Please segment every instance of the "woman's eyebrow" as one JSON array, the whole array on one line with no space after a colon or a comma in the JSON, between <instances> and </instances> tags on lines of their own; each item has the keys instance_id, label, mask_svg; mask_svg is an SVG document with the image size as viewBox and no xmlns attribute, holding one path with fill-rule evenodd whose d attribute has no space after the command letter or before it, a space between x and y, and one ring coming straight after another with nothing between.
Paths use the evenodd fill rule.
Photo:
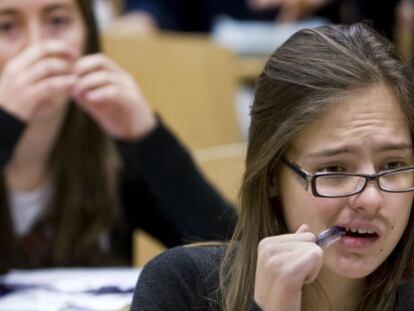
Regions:
<instances>
[{"instance_id":1,"label":"woman's eyebrow","mask_svg":"<svg viewBox=\"0 0 414 311\"><path fill-rule=\"evenodd\" d=\"M339 147L337 148L327 149L310 153L304 157L308 158L312 158L329 157L346 154L355 154L356 150L350 147ZM413 148L412 144L408 143L389 143L391 144L382 145L375 149L376 152L397 151L411 151Z\"/></svg>"},{"instance_id":2,"label":"woman's eyebrow","mask_svg":"<svg viewBox=\"0 0 414 311\"><path fill-rule=\"evenodd\" d=\"M47 6L44 10L47 13L51 11L57 10L60 9L69 10L73 10L74 8L72 4L66 3L54 3L56 4L51 4ZM1 8L0 6L0 15L15 15L18 13L18 9L16 9L11 7L7 7Z\"/></svg>"},{"instance_id":3,"label":"woman's eyebrow","mask_svg":"<svg viewBox=\"0 0 414 311\"><path fill-rule=\"evenodd\" d=\"M44 10L46 13L50 13L49 12L61 9L70 11L73 10L73 5L66 3L55 3L57 4L52 4L46 7Z\"/></svg>"},{"instance_id":4,"label":"woman's eyebrow","mask_svg":"<svg viewBox=\"0 0 414 311\"><path fill-rule=\"evenodd\" d=\"M0 8L0 15L3 16L14 15L12 16L17 15L17 10L16 10L12 8Z\"/></svg>"},{"instance_id":5,"label":"woman's eyebrow","mask_svg":"<svg viewBox=\"0 0 414 311\"><path fill-rule=\"evenodd\" d=\"M320 151L312 152L307 155L306 154L306 158L311 158L328 157L335 156L341 154L352 154L356 151L348 147L341 147L339 148L325 149Z\"/></svg>"},{"instance_id":6,"label":"woman's eyebrow","mask_svg":"<svg viewBox=\"0 0 414 311\"><path fill-rule=\"evenodd\" d=\"M399 150L403 151L408 150L412 150L413 148L412 144L408 143L392 143L394 144L390 144L383 146L379 147L378 149L379 153L381 151L399 151Z\"/></svg>"}]
</instances>

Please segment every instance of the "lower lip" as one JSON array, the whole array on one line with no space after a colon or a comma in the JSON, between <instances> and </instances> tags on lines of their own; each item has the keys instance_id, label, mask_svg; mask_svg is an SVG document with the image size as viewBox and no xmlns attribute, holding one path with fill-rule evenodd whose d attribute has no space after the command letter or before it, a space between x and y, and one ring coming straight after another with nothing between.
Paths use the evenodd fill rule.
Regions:
<instances>
[{"instance_id":1,"label":"lower lip","mask_svg":"<svg viewBox=\"0 0 414 311\"><path fill-rule=\"evenodd\" d=\"M351 248L365 248L369 247L375 243L379 238L378 236L361 238L349 236L343 236L341 239L341 243L345 246Z\"/></svg>"}]
</instances>

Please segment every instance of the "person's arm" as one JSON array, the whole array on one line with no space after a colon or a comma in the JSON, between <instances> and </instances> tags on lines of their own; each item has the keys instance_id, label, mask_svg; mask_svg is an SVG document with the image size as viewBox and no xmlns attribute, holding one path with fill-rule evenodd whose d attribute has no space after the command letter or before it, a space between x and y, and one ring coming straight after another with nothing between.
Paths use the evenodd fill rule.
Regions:
<instances>
[{"instance_id":1,"label":"person's arm","mask_svg":"<svg viewBox=\"0 0 414 311\"><path fill-rule=\"evenodd\" d=\"M15 117L4 110L0 108L0 124L1 128L0 133L0 168L2 169L7 163L11 157L14 149L25 127L25 123Z\"/></svg>"},{"instance_id":2,"label":"person's arm","mask_svg":"<svg viewBox=\"0 0 414 311\"><path fill-rule=\"evenodd\" d=\"M124 203L128 217L132 223L148 232L169 247L195 240L221 240L229 238L232 232L235 220L235 212L232 206L221 197L214 187L207 182L198 169L187 151L167 128L160 121L155 129L145 138L135 143L120 142L119 146L125 163L124 171L129 184L134 183L140 188L138 196L134 197L133 188L129 190L129 199ZM141 191L144 187L145 192ZM155 225L155 223L164 225Z\"/></svg>"},{"instance_id":3,"label":"person's arm","mask_svg":"<svg viewBox=\"0 0 414 311\"><path fill-rule=\"evenodd\" d=\"M53 98L67 92L73 83L73 79L67 69L72 62L75 56L71 48L60 42L55 42L47 41L29 47L7 62L2 70L0 78L0 122L1 126L0 137L0 167L4 167L6 163L10 158L16 144L20 136L24 129L26 123L30 122L38 113L49 106L54 104ZM50 64L51 59L53 59L52 66Z\"/></svg>"},{"instance_id":4,"label":"person's arm","mask_svg":"<svg viewBox=\"0 0 414 311\"><path fill-rule=\"evenodd\" d=\"M174 228L180 244L186 240L223 238L229 236L228 230L232 225L231 217L233 210L205 180L195 166L187 151L182 147L171 133L159 123L131 75L105 56L100 54L85 56L76 63L74 73L77 77L77 82L70 92L77 104L89 114L106 133L118 141L125 165L124 171L130 182L127 184L136 186L129 197L136 196L132 200L137 204L127 203L124 210L132 227L141 227L139 222L146 221L148 226L155 227L162 223L168 223L170 228ZM163 221L157 222L153 215L160 215ZM142 218L142 213L153 216ZM170 246L178 244L169 240Z\"/></svg>"}]
</instances>

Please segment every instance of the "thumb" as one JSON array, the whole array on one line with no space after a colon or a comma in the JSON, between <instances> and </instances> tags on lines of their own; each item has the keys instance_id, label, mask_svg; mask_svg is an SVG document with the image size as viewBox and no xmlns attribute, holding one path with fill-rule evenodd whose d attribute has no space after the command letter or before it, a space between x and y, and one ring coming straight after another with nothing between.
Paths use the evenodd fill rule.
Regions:
<instances>
[{"instance_id":1,"label":"thumb","mask_svg":"<svg viewBox=\"0 0 414 311\"><path fill-rule=\"evenodd\" d=\"M306 224L302 224L297 230L296 233L302 233L311 232L310 227L310 226Z\"/></svg>"}]
</instances>

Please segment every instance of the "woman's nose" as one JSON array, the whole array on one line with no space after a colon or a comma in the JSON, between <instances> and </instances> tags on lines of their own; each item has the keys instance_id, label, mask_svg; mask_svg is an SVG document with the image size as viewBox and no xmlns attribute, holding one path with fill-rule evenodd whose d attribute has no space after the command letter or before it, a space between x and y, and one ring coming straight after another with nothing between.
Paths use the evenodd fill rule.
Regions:
<instances>
[{"instance_id":1,"label":"woman's nose","mask_svg":"<svg viewBox=\"0 0 414 311\"><path fill-rule=\"evenodd\" d=\"M42 26L39 22L35 21L34 21L29 24L27 35L28 36L27 41L27 45L29 46L37 44L45 40L45 36L43 27Z\"/></svg>"},{"instance_id":2,"label":"woman's nose","mask_svg":"<svg viewBox=\"0 0 414 311\"><path fill-rule=\"evenodd\" d=\"M375 180L370 180L367 184L364 190L353 198L351 202L351 207L355 210L368 214L376 214L381 207L383 203L383 192L379 189L378 185Z\"/></svg>"}]
</instances>

